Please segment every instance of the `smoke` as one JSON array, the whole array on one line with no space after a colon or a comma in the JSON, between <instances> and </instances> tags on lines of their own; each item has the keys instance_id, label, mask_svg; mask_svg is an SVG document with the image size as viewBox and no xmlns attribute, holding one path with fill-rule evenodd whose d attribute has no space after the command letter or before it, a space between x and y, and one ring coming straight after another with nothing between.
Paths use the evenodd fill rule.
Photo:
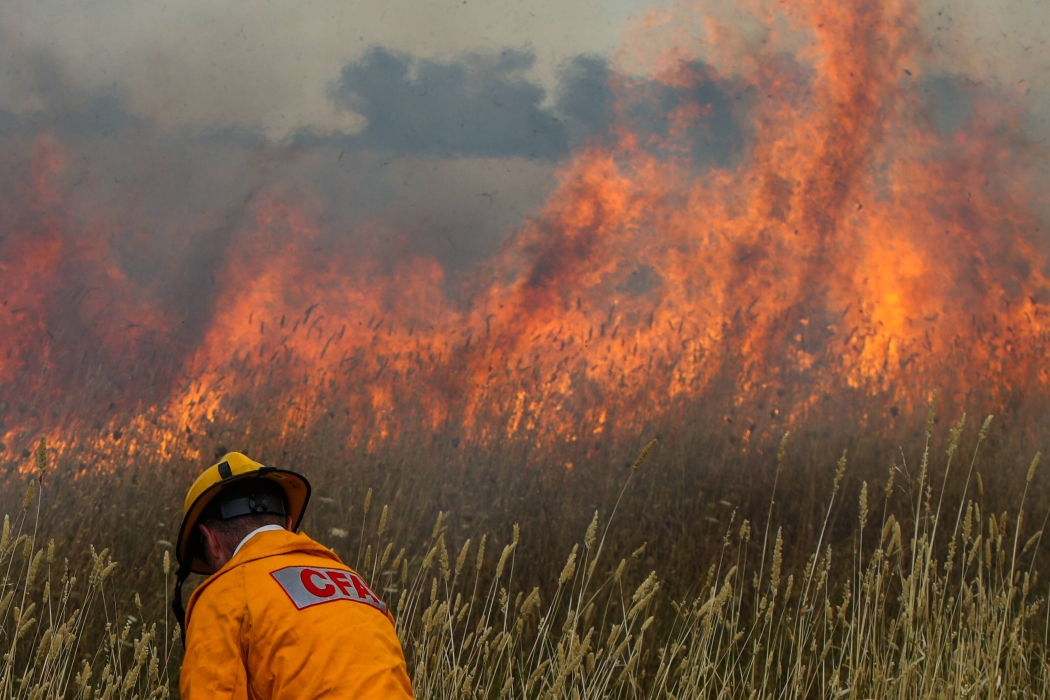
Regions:
<instances>
[{"instance_id":1,"label":"smoke","mask_svg":"<svg viewBox=\"0 0 1050 700\"><path fill-rule=\"evenodd\" d=\"M893 294L907 302L927 291L922 265L852 279L839 269L835 294L820 286L836 253L882 266L880 229L904 232L888 249L924 262L929 232L912 215L947 226L997 266L974 298L1001 287L1010 299L1023 296L1031 276L1021 247L989 252L979 222L1003 223L995 187L1008 187L1017 170L996 160L991 144L1017 137L1008 87L982 83L936 62L913 62L908 31L886 61L884 44L843 12L838 21L863 41L852 53L826 32L814 32L855 72L840 76L817 58L764 47L772 32L751 32L728 61L714 38L708 55L685 42L644 73L623 56L569 54L544 77L538 51L525 45L424 56L393 46L375 46L338 62L323 97L335 121L288 120L296 127L275 136L272 105L265 120L177 118L142 108L143 93L169 105L171 84L158 72L152 88L80 83L67 58L25 46L0 87L7 109L0 109L0 272L0 330L10 337L0 379L40 357L71 374L102 364L108 377L159 358L169 376L184 371L202 344L211 360L249 348L257 359L278 356L266 332L285 328L284 305L314 332L318 299L330 301L325 322L300 348L324 358L332 339L359 332L339 363L368 347L368 360L419 355L417 328L437 329L425 342L438 363L463 346L463 376L487 363L475 340L497 318L506 364L534 368L531 381L540 382L538 338L548 338L556 367L606 368L597 386L619 372L641 387L646 372L667 371L668 394L707 386L726 338L746 338L753 348L792 332L805 372L834 362L831 342L848 313L872 329L862 372L868 378L904 351L883 339L887 327L917 347L923 322L936 334L940 311L879 306ZM962 162L971 178L984 158L987 219L943 188L941 173L923 173L921 165ZM386 356L374 347L385 310L411 311L399 337L386 324ZM902 182L932 186L911 205L885 179L896 164ZM923 122L932 125L936 144L914 135ZM851 295L871 299L862 310L845 299ZM816 240L795 239L800 229L816 231ZM895 149L924 153L897 161ZM942 298L925 305L959 311ZM1006 235L1029 226L1023 215ZM985 263L975 254L965 273ZM1007 158L1025 150L1010 142ZM791 279L777 295L766 291Z\"/></svg>"},{"instance_id":2,"label":"smoke","mask_svg":"<svg viewBox=\"0 0 1050 700\"><path fill-rule=\"evenodd\" d=\"M512 48L490 53L473 53L442 63L376 47L359 60L347 64L329 92L334 103L353 108L367 121L359 133L320 135L306 131L278 145L256 130L242 128L172 129L129 111L118 93L87 93L73 89L52 60L23 58L19 63L43 106L27 112L0 111L0 140L11 155L3 175L16 181L26 176L33 140L42 133L52 134L70 153L59 182L66 210L87 218L107 209L115 219L113 238L131 278L149 277L178 268L188 272L156 281L159 295L172 301L201 286L192 282L204 260L222 260L221 248L252 196L269 187L310 195L345 236L365 227L387 229L398 255L406 250L438 257L445 266L455 269L492 253L507 232L513 230L544 201L553 184L554 170L578 148L606 142L617 111L614 85L631 86L621 93L639 98L625 106L629 119L658 136L668 128L663 112L689 100L711 105L712 114L698 134L697 157L719 161L742 146L741 130L728 109L729 98L715 81L699 79L686 90L616 75L606 60L593 56L578 56L563 67L558 84L550 91L523 77L536 55ZM134 236L135 246L120 245ZM658 91L655 110L650 95Z\"/></svg>"},{"instance_id":3,"label":"smoke","mask_svg":"<svg viewBox=\"0 0 1050 700\"><path fill-rule=\"evenodd\" d=\"M360 61L344 66L341 79L331 90L331 98L338 104L352 107L368 121L364 130L352 140L366 148L396 154L424 154L442 157L518 157L548 159L563 158L569 151L568 127L552 110L543 106L545 90L521 76L535 63L535 54L509 48L496 55L472 54L450 64L418 59L375 47Z\"/></svg>"},{"instance_id":4,"label":"smoke","mask_svg":"<svg viewBox=\"0 0 1050 700\"><path fill-rule=\"evenodd\" d=\"M495 253L512 233L540 209L557 183L556 172L576 151L614 144L613 125L621 112L659 141L669 127L659 112L692 100L711 105L695 156L714 163L742 145L741 129L732 116L725 88L697 67L695 79L685 88L669 88L654 81L619 75L603 57L579 55L561 67L557 84L549 90L525 77L537 58L530 51L510 48L438 62L379 47L345 65L329 93L334 104L354 109L366 122L357 133L318 134L306 129L278 144L260 130L242 127L174 128L133 112L119 91L80 90L48 54L21 55L16 76L37 107L20 111L0 110L0 186L0 261L6 277L0 288L8 318L4 327L20 335L6 350L29 362L42 341L50 343L61 371L96 363L113 368L161 358L171 372L178 368L200 343L220 309L225 274L245 264L238 257L258 230L259 205L271 197L301 205L323 228L315 249L352 249L387 273L413 257L437 260L449 280L443 291L453 300L462 290L458 278Z\"/></svg>"}]
</instances>

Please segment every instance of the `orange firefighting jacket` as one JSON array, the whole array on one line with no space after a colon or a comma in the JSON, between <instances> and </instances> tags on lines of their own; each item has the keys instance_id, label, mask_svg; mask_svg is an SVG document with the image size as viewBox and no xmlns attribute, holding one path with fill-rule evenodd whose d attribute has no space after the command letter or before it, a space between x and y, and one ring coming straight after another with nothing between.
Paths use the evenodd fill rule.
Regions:
<instances>
[{"instance_id":1,"label":"orange firefighting jacket","mask_svg":"<svg viewBox=\"0 0 1050 700\"><path fill-rule=\"evenodd\" d=\"M282 530L261 532L250 538L229 562L195 589L187 608L186 652L179 680L182 700L312 700L316 699L397 700L413 698L403 653L387 608L362 580L329 550L306 536Z\"/></svg>"}]
</instances>

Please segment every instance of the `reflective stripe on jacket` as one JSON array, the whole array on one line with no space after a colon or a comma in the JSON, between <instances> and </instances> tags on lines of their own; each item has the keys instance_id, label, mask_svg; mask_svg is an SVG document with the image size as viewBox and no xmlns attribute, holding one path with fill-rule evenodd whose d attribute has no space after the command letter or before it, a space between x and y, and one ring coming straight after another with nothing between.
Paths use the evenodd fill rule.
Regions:
<instances>
[{"instance_id":1,"label":"reflective stripe on jacket","mask_svg":"<svg viewBox=\"0 0 1050 700\"><path fill-rule=\"evenodd\" d=\"M405 700L413 698L404 657L387 608L354 572L344 565L334 553L306 536L282 530L257 533L222 569L202 583L190 598L187 611L187 648L179 682L182 700L305 700L345 698L359 700Z\"/></svg>"}]
</instances>

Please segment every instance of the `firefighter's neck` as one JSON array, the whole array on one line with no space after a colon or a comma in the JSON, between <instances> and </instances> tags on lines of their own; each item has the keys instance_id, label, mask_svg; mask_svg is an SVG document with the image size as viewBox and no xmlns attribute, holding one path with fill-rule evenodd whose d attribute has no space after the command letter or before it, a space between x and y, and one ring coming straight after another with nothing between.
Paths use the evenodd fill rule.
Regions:
<instances>
[{"instance_id":1,"label":"firefighter's neck","mask_svg":"<svg viewBox=\"0 0 1050 700\"><path fill-rule=\"evenodd\" d=\"M219 571L236 553L245 540L260 530L270 529L274 526L265 526L248 533L238 542L231 541L231 538L225 536L215 529L203 524L199 526L204 540L204 558L212 573ZM292 524L289 516L283 525L281 529L290 529Z\"/></svg>"}]
</instances>

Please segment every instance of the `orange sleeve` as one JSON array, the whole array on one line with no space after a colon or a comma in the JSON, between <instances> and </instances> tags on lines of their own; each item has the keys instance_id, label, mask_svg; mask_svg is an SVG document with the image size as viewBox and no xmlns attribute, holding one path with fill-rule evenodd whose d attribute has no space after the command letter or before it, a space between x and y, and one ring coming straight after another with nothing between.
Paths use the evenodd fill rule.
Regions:
<instances>
[{"instance_id":1,"label":"orange sleeve","mask_svg":"<svg viewBox=\"0 0 1050 700\"><path fill-rule=\"evenodd\" d=\"M241 596L231 595L220 587L210 587L194 603L188 623L186 652L180 673L180 691L182 700L249 700L245 653L242 643L245 628L250 624L247 608Z\"/></svg>"}]
</instances>

